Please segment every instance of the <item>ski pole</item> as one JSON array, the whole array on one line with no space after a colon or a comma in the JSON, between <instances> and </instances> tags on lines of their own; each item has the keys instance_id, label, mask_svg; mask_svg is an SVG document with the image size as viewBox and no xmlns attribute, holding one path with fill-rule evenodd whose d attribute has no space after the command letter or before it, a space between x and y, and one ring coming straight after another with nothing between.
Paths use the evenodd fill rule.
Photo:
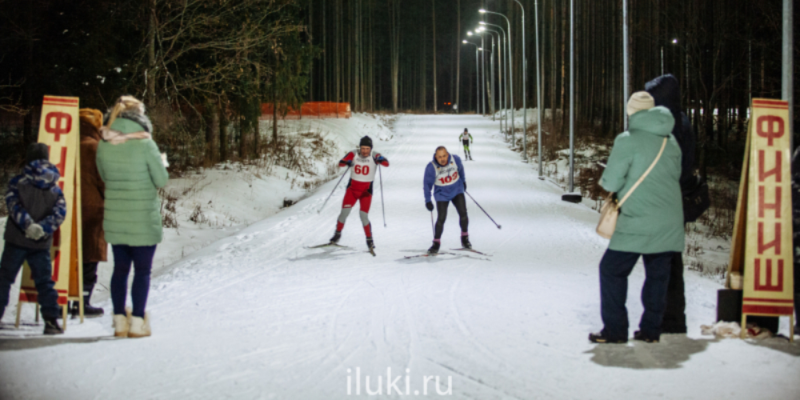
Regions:
<instances>
[{"instance_id":1,"label":"ski pole","mask_svg":"<svg viewBox=\"0 0 800 400\"><path fill-rule=\"evenodd\" d=\"M326 199L322 206L318 211L318 214L322 212L321 211L325 206L330 198L333 194L336 189L343 179L345 175L346 175L350 168L350 166L349 165L345 172L337 183L336 185L329 196Z\"/></svg>"},{"instance_id":2,"label":"ski pole","mask_svg":"<svg viewBox=\"0 0 800 400\"><path fill-rule=\"evenodd\" d=\"M502 225L497 224L492 218L480 205L469 193L465 191L465 192L472 200L487 216L497 227L499 229L503 228L500 226Z\"/></svg>"},{"instance_id":3,"label":"ski pole","mask_svg":"<svg viewBox=\"0 0 800 400\"><path fill-rule=\"evenodd\" d=\"M434 220L433 213L431 210L430 215L431 213L432 232L435 239L435 233Z\"/></svg>"},{"instance_id":4,"label":"ski pole","mask_svg":"<svg viewBox=\"0 0 800 400\"><path fill-rule=\"evenodd\" d=\"M379 164L378 168L379 172L379 176L381 193L381 197L382 211L383 217L384 227L386 227L385 212L384 201L384 197L382 185L382 174L381 169Z\"/></svg>"}]
</instances>

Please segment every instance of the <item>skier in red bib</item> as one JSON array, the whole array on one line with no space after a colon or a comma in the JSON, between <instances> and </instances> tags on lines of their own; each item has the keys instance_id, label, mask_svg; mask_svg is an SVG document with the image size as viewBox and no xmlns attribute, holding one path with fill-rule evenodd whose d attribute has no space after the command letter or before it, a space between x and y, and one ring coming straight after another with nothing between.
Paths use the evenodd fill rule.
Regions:
<instances>
[{"instance_id":1,"label":"skier in red bib","mask_svg":"<svg viewBox=\"0 0 800 400\"><path fill-rule=\"evenodd\" d=\"M378 166L389 167L389 161L380 154L372 151L372 139L365 135L360 141L359 149L354 152L349 152L339 163L340 168L346 166L351 167L351 175L343 201L342 210L338 219L335 233L330 242L335 244L340 240L343 227L345 222L356 202L360 202L360 215L366 236L367 245L370 250L374 248L370 222L368 216L372 199L374 177Z\"/></svg>"}]
</instances>

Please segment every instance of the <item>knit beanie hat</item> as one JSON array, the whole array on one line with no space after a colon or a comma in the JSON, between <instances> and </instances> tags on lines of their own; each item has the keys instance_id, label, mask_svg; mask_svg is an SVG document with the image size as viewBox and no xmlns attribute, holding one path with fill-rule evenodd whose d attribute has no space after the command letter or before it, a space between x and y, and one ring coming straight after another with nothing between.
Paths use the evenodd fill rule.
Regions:
<instances>
[{"instance_id":1,"label":"knit beanie hat","mask_svg":"<svg viewBox=\"0 0 800 400\"><path fill-rule=\"evenodd\" d=\"M368 136L365 136L361 138L359 146L367 146L371 148L373 147L372 139Z\"/></svg>"},{"instance_id":2,"label":"knit beanie hat","mask_svg":"<svg viewBox=\"0 0 800 400\"><path fill-rule=\"evenodd\" d=\"M28 147L27 151L25 163L28 164L33 161L40 160L49 160L49 151L48 146L42 143L33 143Z\"/></svg>"},{"instance_id":3,"label":"knit beanie hat","mask_svg":"<svg viewBox=\"0 0 800 400\"><path fill-rule=\"evenodd\" d=\"M639 111L648 110L655 107L655 100L648 92L644 91L640 91L632 94L630 99L627 105L627 112L628 116L631 116Z\"/></svg>"}]
</instances>

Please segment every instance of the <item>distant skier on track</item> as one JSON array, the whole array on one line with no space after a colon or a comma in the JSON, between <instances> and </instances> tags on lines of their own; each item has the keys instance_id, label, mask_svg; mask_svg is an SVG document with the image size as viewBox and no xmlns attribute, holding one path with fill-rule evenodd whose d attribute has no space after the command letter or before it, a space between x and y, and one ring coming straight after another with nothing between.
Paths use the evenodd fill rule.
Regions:
<instances>
[{"instance_id":1,"label":"distant skier on track","mask_svg":"<svg viewBox=\"0 0 800 400\"><path fill-rule=\"evenodd\" d=\"M459 215L459 221L461 229L461 245L466 249L472 249L468 236L468 220L465 197L466 185L463 165L460 158L456 155L451 155L443 145L436 149L432 162L427 165L424 177L424 195L427 209L432 212L434 208L431 198L431 193L433 189L438 218L435 227L433 244L428 251L428 254L438 254L440 247L440 240L447 215L449 203L453 203Z\"/></svg>"},{"instance_id":2,"label":"distant skier on track","mask_svg":"<svg viewBox=\"0 0 800 400\"><path fill-rule=\"evenodd\" d=\"M471 154L469 146L473 140L473 139L467 128L465 128L464 131L459 137L464 147L465 156L465 160L466 159L472 160Z\"/></svg>"},{"instance_id":3,"label":"distant skier on track","mask_svg":"<svg viewBox=\"0 0 800 400\"><path fill-rule=\"evenodd\" d=\"M357 200L360 204L360 215L366 236L367 245L371 253L374 248L370 222L368 215L372 199L373 183L378 166L389 167L389 161L379 153L372 153L373 144L370 136L364 136L360 141L359 149L355 152L351 151L338 163L340 167L351 166L351 175L343 201L342 209L337 223L335 235L330 240L331 244L336 244L340 239L343 226Z\"/></svg>"}]
</instances>

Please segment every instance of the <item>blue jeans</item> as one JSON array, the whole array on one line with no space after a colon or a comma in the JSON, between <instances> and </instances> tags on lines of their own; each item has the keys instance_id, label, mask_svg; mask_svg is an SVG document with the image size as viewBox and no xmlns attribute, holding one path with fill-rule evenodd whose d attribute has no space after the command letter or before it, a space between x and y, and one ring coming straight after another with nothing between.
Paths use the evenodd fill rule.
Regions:
<instances>
[{"instance_id":1,"label":"blue jeans","mask_svg":"<svg viewBox=\"0 0 800 400\"><path fill-rule=\"evenodd\" d=\"M37 292L37 298L40 305L43 318L48 319L54 319L59 316L58 293L54 288L55 283L52 279L52 270L50 250L30 249L17 246L6 242L0 263L0 317L2 317L5 308L8 304L10 287L15 281L23 262L27 261L31 269L31 273Z\"/></svg>"},{"instance_id":2,"label":"blue jeans","mask_svg":"<svg viewBox=\"0 0 800 400\"><path fill-rule=\"evenodd\" d=\"M644 310L639 326L642 333L648 338L659 338L661 333L661 325L666 306L666 296L671 268L671 262L674 252L669 252L650 254L643 254L624 252L608 249L600 262L601 311L605 336L611 340L628 339L628 314L625 306L628 288L628 277L640 256L644 259L645 272L646 276L641 296Z\"/></svg>"},{"instance_id":3,"label":"blue jeans","mask_svg":"<svg viewBox=\"0 0 800 400\"><path fill-rule=\"evenodd\" d=\"M114 269L111 279L111 297L115 314L125 315L128 277L133 262L134 274L133 283L131 289L131 294L133 305L132 315L144 318L146 304L149 291L152 263L156 246L143 246L139 247L123 245L112 245L114 260Z\"/></svg>"}]
</instances>

